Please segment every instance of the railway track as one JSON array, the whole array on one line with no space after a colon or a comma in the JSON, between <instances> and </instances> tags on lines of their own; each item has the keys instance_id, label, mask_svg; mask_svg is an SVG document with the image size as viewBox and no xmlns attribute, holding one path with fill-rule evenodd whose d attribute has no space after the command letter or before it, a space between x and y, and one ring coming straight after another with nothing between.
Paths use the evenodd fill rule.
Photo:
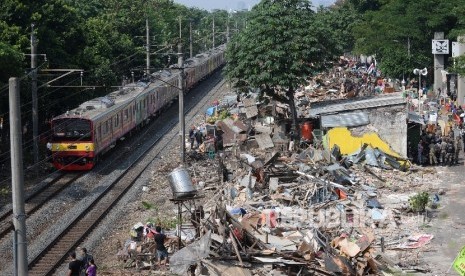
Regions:
<instances>
[{"instance_id":1,"label":"railway track","mask_svg":"<svg viewBox=\"0 0 465 276\"><path fill-rule=\"evenodd\" d=\"M39 189L28 195L25 201L25 212L27 216L31 215L52 198L61 191L81 176L83 174L79 173L68 174L58 173L60 174L45 185ZM13 211L14 210L10 209L0 215L0 243L4 241L2 240L13 230L13 226L12 222L13 218Z\"/></svg>"},{"instance_id":2,"label":"railway track","mask_svg":"<svg viewBox=\"0 0 465 276\"><path fill-rule=\"evenodd\" d=\"M138 165L150 150L150 149L138 157L133 163L126 168L122 174L118 177L97 197L93 200L75 220L71 221L66 229L48 244L43 251L38 254L29 264L29 275L50 275L66 260L68 253L77 247L81 241L85 239L96 225L100 222L111 209L124 195L145 171L155 158L144 162L142 165ZM176 120L162 130L159 136L151 142L151 148L156 144L167 134L169 133L178 122ZM189 112L195 105L191 105L185 112Z\"/></svg>"}]
</instances>

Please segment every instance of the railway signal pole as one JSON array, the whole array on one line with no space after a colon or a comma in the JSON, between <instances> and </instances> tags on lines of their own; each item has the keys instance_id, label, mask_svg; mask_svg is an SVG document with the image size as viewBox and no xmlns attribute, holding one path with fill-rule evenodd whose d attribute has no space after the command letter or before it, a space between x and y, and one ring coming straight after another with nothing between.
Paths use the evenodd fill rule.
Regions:
<instances>
[{"instance_id":1,"label":"railway signal pole","mask_svg":"<svg viewBox=\"0 0 465 276\"><path fill-rule=\"evenodd\" d=\"M181 41L178 45L178 66L180 70L179 79L179 94L178 98L179 106L179 113L180 135L181 157L181 163L184 164L185 162L185 129L184 106L184 83L185 79L184 72L184 63L183 59L182 46Z\"/></svg>"},{"instance_id":2,"label":"railway signal pole","mask_svg":"<svg viewBox=\"0 0 465 276\"><path fill-rule=\"evenodd\" d=\"M26 227L26 219L24 197L24 184L23 171L22 148L21 118L20 105L20 95L19 82L18 78L9 78L9 97L10 119L10 135L11 157L12 187L13 213L14 237L14 275L28 275Z\"/></svg>"}]
</instances>

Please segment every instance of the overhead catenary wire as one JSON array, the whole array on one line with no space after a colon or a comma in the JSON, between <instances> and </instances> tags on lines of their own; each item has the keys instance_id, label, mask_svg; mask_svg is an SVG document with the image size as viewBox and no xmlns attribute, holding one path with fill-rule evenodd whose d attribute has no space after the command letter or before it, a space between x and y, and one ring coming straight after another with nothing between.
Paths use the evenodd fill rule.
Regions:
<instances>
[{"instance_id":1,"label":"overhead catenary wire","mask_svg":"<svg viewBox=\"0 0 465 276\"><path fill-rule=\"evenodd\" d=\"M114 62L110 65L114 65L122 62L126 60L130 61L133 60L136 55L140 54L140 52L136 52L136 53L124 58ZM42 99L51 94L62 89L63 88L59 88L41 95L40 99ZM22 144L25 149L29 148L29 146L28 146L32 140L29 140ZM79 91L66 96L65 99L71 97L87 89L86 89ZM171 47L169 44L161 49L151 54L154 54L161 51ZM50 138L52 136L52 132L50 131L46 131L41 134L47 133L47 134L46 138ZM157 79L170 86L174 86L174 85L160 79ZM22 80L26 79L29 75L30 74L26 74L20 79ZM1 153L0 158L10 152L8 150L8 152ZM54 104L47 104L46 108L55 105L56 103ZM27 102L22 105L23 107L31 103L32 102ZM69 82L68 83L68 84L73 82L77 80L79 78L76 78ZM43 66L46 64L45 62L38 67L38 68ZM26 115L30 113L30 111L29 111L25 113ZM8 158L1 160L0 161L0 162L4 161ZM8 114L8 112L3 114L2 115ZM7 88L6 85L5 88ZM43 87L45 86L40 86Z\"/></svg>"}]
</instances>

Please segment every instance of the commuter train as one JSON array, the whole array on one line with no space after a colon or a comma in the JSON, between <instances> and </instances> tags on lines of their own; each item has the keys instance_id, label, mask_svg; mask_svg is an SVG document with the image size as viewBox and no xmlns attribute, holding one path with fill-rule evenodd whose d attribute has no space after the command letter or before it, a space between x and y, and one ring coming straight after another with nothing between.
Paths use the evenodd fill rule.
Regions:
<instances>
[{"instance_id":1,"label":"commuter train","mask_svg":"<svg viewBox=\"0 0 465 276\"><path fill-rule=\"evenodd\" d=\"M132 131L148 122L149 118L157 115L179 95L179 79L180 69L167 69L152 74L138 82L127 85L103 97L93 99L83 103L78 107L52 119L51 123L52 135L51 147L52 163L56 169L69 171L78 170L91 170L98 161L99 156L115 146L117 141ZM185 61L184 68L187 91L224 64L224 58L225 44Z\"/></svg>"}]
</instances>

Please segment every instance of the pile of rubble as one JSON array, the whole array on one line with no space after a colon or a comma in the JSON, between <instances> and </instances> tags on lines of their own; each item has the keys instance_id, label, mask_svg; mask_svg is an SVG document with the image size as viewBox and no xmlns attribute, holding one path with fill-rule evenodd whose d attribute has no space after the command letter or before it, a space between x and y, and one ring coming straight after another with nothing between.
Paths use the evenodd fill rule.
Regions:
<instances>
[{"instance_id":1,"label":"pile of rubble","mask_svg":"<svg viewBox=\"0 0 465 276\"><path fill-rule=\"evenodd\" d=\"M172 197L179 210L176 229L168 233L175 237L175 243L171 242L170 271L181 276L189 271L201 275L307 275L374 275L383 273L389 275L408 270L424 272L429 268L418 262L416 252L426 247L432 237L423 228L439 203L441 194L440 181L434 170L414 166L408 160L372 144L361 144L358 150L350 154L342 154L339 146L316 142L293 145L281 123L287 107L278 103L262 104L257 102L258 94L252 93L241 99L234 95L228 95L208 109L205 121L192 127L192 132L201 132L200 142L193 138L186 142L189 150L186 166L195 192L177 199L176 192ZM338 97L350 97L347 83L324 79L320 75L310 86L295 95L300 107L305 111L305 103L314 102L313 98L326 97L332 88L340 92ZM133 258L147 266L154 256L152 243L139 241L139 245L128 242L126 247L139 248ZM420 191L428 191L425 204L414 203ZM167 176L172 168L168 168L161 174L154 175L154 179ZM358 72L349 71L346 76L363 77ZM340 78L341 66L332 77Z\"/></svg>"}]
</instances>

